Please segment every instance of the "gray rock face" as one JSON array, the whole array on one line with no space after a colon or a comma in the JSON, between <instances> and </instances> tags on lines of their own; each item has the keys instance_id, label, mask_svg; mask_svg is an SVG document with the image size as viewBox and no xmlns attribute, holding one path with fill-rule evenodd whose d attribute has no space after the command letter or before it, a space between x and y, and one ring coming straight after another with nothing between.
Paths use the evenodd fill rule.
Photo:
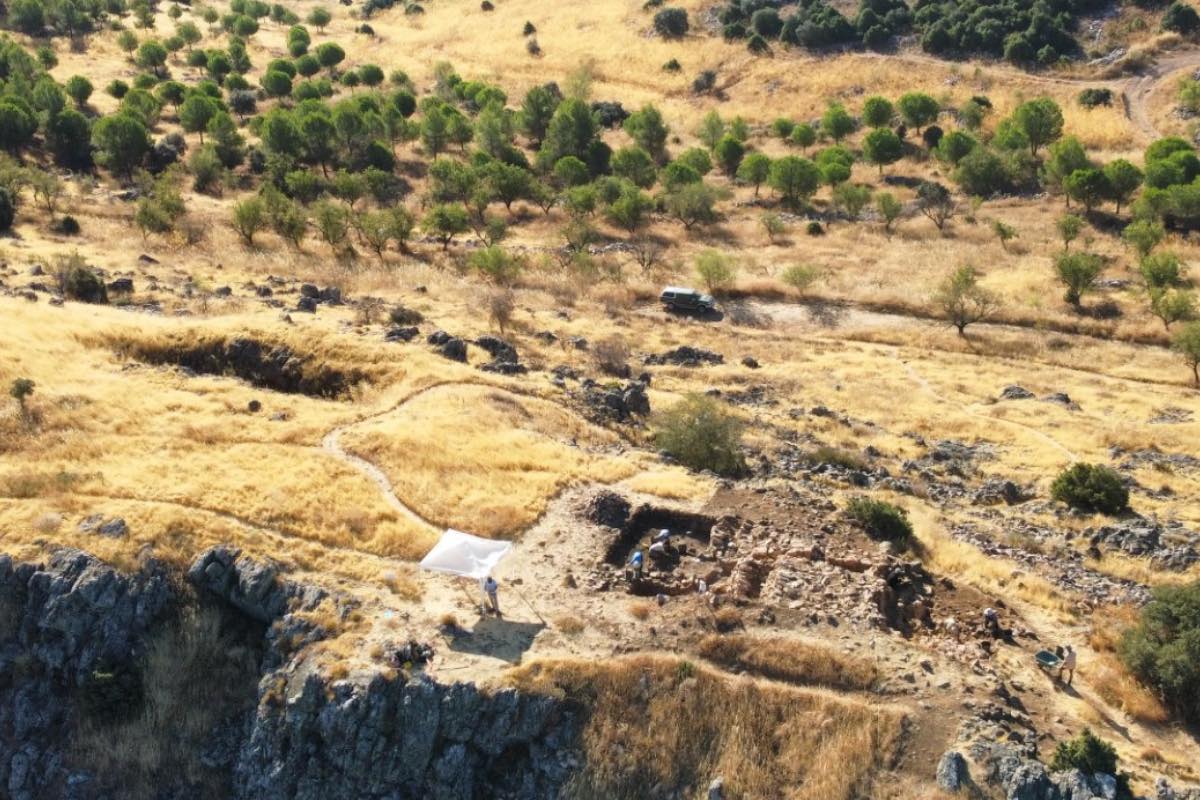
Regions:
<instances>
[{"instance_id":1,"label":"gray rock face","mask_svg":"<svg viewBox=\"0 0 1200 800\"><path fill-rule=\"evenodd\" d=\"M487 696L471 684L441 685L426 679L389 681L379 675L366 686L342 681L329 687L321 677L311 674L295 696L282 703L261 703L235 769L236 797L260 800L357 800L361 798L439 798L465 800L477 797L553 798L569 775L571 759L563 755L572 743L577 722L556 700L504 690Z\"/></svg>"},{"instance_id":2,"label":"gray rock face","mask_svg":"<svg viewBox=\"0 0 1200 800\"><path fill-rule=\"evenodd\" d=\"M936 771L936 778L938 786L945 791L956 793L969 785L969 773L966 761L962 754L956 751L948 751L940 758Z\"/></svg>"},{"instance_id":3,"label":"gray rock face","mask_svg":"<svg viewBox=\"0 0 1200 800\"><path fill-rule=\"evenodd\" d=\"M63 549L53 555L47 565L14 564L9 556L0 556L0 601L20 610L14 639L41 663L49 674L79 683L100 665L126 662L136 655L142 636L164 611L172 597L166 578L160 574L125 576L89 555L75 549Z\"/></svg>"},{"instance_id":4,"label":"gray rock face","mask_svg":"<svg viewBox=\"0 0 1200 800\"><path fill-rule=\"evenodd\" d=\"M85 685L95 671L129 665L140 657L148 630L163 618L173 598L168 580L154 568L135 576L126 576L79 550L62 549L44 565L14 564L9 556L0 556L0 609L6 622L0 638L0 795L18 800L76 796L64 764L62 740L71 728L71 708L68 700L74 689Z\"/></svg>"},{"instance_id":5,"label":"gray rock face","mask_svg":"<svg viewBox=\"0 0 1200 800\"><path fill-rule=\"evenodd\" d=\"M332 681L300 662L283 665L281 641L299 627L293 611L314 606L325 593L283 579L272 564L250 559L231 547L214 547L196 559L188 576L200 589L268 627L268 647L254 712L218 724L196 755L197 762L225 771L230 800L399 800L403 798L534 800L557 797L579 763L580 711L556 699L509 690L485 693L472 684L438 684L427 678L375 676L364 681ZM114 776L71 771L68 759L80 695L63 687L84 685L98 668L138 671L145 639L168 620L172 583L154 567L130 577L77 550L62 550L45 565L17 564L0 555L0 610L12 624L0 628L0 797L16 800L112 800ZM162 777L163 800L197 796L172 775Z\"/></svg>"},{"instance_id":6,"label":"gray rock face","mask_svg":"<svg viewBox=\"0 0 1200 800\"><path fill-rule=\"evenodd\" d=\"M987 783L1002 789L1007 800L1117 800L1118 783L1114 776L1100 773L1089 775L1076 770L1070 770L1050 773L1042 763L1021 753L1012 747L980 742L971 746L971 755L985 770Z\"/></svg>"},{"instance_id":7,"label":"gray rock face","mask_svg":"<svg viewBox=\"0 0 1200 800\"><path fill-rule=\"evenodd\" d=\"M243 557L237 548L219 545L209 549L196 558L188 572L188 580L196 586L213 594L257 622L270 624L282 618L289 610L313 610L327 595L318 588L279 580L277 567L273 563Z\"/></svg>"}]
</instances>

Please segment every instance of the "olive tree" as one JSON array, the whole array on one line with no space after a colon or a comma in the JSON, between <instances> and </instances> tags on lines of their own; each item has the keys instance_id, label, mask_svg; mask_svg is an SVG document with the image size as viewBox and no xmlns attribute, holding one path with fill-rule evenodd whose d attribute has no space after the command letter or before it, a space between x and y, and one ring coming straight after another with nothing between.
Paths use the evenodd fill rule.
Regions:
<instances>
[{"instance_id":1,"label":"olive tree","mask_svg":"<svg viewBox=\"0 0 1200 800\"><path fill-rule=\"evenodd\" d=\"M1172 348L1177 351L1192 370L1195 386L1200 389L1200 322L1192 322L1179 330L1172 339Z\"/></svg>"},{"instance_id":2,"label":"olive tree","mask_svg":"<svg viewBox=\"0 0 1200 800\"><path fill-rule=\"evenodd\" d=\"M934 301L943 314L948 324L956 328L960 336L965 336L965 328L974 323L984 321L993 315L999 305L997 298L990 292L979 285L977 272L973 267L964 265L958 268L945 279L934 294Z\"/></svg>"},{"instance_id":3,"label":"olive tree","mask_svg":"<svg viewBox=\"0 0 1200 800\"><path fill-rule=\"evenodd\" d=\"M1081 306L1082 298L1084 294L1092 289L1103 268L1103 260L1099 255L1081 252L1073 253L1064 252L1055 258L1055 269L1057 277L1066 288L1064 299L1078 310Z\"/></svg>"}]
</instances>

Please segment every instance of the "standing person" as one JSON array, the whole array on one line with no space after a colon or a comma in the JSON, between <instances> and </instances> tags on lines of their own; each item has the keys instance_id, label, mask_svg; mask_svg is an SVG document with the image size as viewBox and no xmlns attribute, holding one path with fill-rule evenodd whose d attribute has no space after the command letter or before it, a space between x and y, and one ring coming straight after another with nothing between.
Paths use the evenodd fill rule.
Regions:
<instances>
[{"instance_id":1,"label":"standing person","mask_svg":"<svg viewBox=\"0 0 1200 800\"><path fill-rule=\"evenodd\" d=\"M498 583L490 574L485 580L483 584L483 589L490 607L490 611L498 616L502 616L498 603Z\"/></svg>"},{"instance_id":2,"label":"standing person","mask_svg":"<svg viewBox=\"0 0 1200 800\"><path fill-rule=\"evenodd\" d=\"M638 550L633 553L629 563L632 580L639 581L642 579L644 559L644 556L641 550Z\"/></svg>"},{"instance_id":3,"label":"standing person","mask_svg":"<svg viewBox=\"0 0 1200 800\"><path fill-rule=\"evenodd\" d=\"M984 610L983 614L985 625L989 634L996 638L1002 638L1002 629L1000 628L998 612L993 608L989 607Z\"/></svg>"},{"instance_id":4,"label":"standing person","mask_svg":"<svg viewBox=\"0 0 1200 800\"><path fill-rule=\"evenodd\" d=\"M1072 685L1077 659L1076 653L1071 645L1067 644L1065 647L1065 652L1063 656L1058 675L1059 680L1061 681L1064 671L1068 671L1070 673L1066 683L1067 687Z\"/></svg>"}]
</instances>

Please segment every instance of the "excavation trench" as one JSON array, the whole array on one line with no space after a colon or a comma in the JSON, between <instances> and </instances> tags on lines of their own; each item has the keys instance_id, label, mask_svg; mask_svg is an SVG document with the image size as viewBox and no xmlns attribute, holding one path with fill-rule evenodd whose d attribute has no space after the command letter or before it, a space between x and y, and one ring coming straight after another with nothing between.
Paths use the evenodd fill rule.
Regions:
<instances>
[{"instance_id":1,"label":"excavation trench","mask_svg":"<svg viewBox=\"0 0 1200 800\"><path fill-rule=\"evenodd\" d=\"M353 386L366 379L366 374L356 370L340 370L320 363L315 356L299 353L288 346L246 337L222 339L157 342L122 341L118 345L119 351L141 362L156 365L173 365L201 374L236 377L257 387L274 391L326 399L346 399Z\"/></svg>"},{"instance_id":2,"label":"excavation trench","mask_svg":"<svg viewBox=\"0 0 1200 800\"><path fill-rule=\"evenodd\" d=\"M674 543L678 546L685 544L681 537L691 540L702 547L707 547L716 519L706 515L647 505L641 505L632 512L616 537L608 547L605 558L607 563L617 566L624 564L635 549L641 548L645 550L649 545L654 533L662 529L670 531Z\"/></svg>"}]
</instances>

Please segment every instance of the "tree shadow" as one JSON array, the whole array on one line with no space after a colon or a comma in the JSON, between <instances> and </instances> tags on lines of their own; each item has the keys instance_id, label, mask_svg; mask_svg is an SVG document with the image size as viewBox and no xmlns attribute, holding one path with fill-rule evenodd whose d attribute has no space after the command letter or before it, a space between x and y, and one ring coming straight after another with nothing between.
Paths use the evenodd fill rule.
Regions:
<instances>
[{"instance_id":1,"label":"tree shadow","mask_svg":"<svg viewBox=\"0 0 1200 800\"><path fill-rule=\"evenodd\" d=\"M502 618L484 617L479 620L471 630L457 628L450 634L449 649L455 652L485 656L502 660L511 664L518 664L532 645L538 634L546 627L544 623L510 621Z\"/></svg>"},{"instance_id":2,"label":"tree shadow","mask_svg":"<svg viewBox=\"0 0 1200 800\"><path fill-rule=\"evenodd\" d=\"M707 310L695 310L675 309L666 309L666 313L670 316L688 318L703 322L721 322L725 317L725 313L717 309Z\"/></svg>"},{"instance_id":3,"label":"tree shadow","mask_svg":"<svg viewBox=\"0 0 1200 800\"><path fill-rule=\"evenodd\" d=\"M822 327L832 329L839 327L846 311L845 307L837 303L817 299L808 301L805 305L808 315L812 322Z\"/></svg>"}]
</instances>

